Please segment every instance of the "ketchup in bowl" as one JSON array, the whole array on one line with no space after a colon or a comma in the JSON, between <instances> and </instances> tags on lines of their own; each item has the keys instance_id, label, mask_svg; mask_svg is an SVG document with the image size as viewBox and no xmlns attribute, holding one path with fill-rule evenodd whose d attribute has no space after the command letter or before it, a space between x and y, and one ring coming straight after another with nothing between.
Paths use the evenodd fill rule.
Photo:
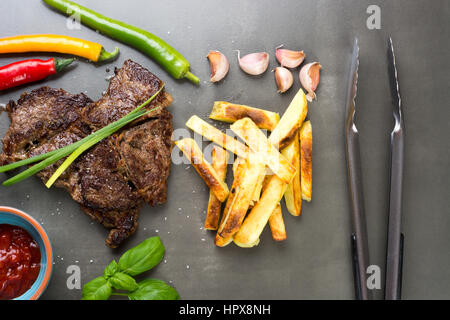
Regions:
<instances>
[{"instance_id":1,"label":"ketchup in bowl","mask_svg":"<svg viewBox=\"0 0 450 320\"><path fill-rule=\"evenodd\" d=\"M41 254L40 249L36 241L32 238L28 232L21 227L7 224L0 224L0 300L13 299L20 296L28 290L33 284L39 275L40 269Z\"/></svg>"}]
</instances>

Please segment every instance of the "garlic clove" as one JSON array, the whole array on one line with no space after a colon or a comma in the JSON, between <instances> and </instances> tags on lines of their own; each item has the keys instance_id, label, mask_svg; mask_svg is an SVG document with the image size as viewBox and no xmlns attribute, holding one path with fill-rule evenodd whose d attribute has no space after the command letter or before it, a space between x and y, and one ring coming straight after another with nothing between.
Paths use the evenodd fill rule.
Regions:
<instances>
[{"instance_id":1,"label":"garlic clove","mask_svg":"<svg viewBox=\"0 0 450 320\"><path fill-rule=\"evenodd\" d=\"M217 82L223 79L227 74L229 70L229 64L228 60L225 55L218 51L215 51L211 50L208 55L207 57L210 63L211 76L210 79L211 82Z\"/></svg>"},{"instance_id":2,"label":"garlic clove","mask_svg":"<svg viewBox=\"0 0 450 320\"><path fill-rule=\"evenodd\" d=\"M278 90L279 93L283 93L287 91L292 85L294 80L291 71L283 67L279 67L275 68L275 79L277 84Z\"/></svg>"},{"instance_id":3,"label":"garlic clove","mask_svg":"<svg viewBox=\"0 0 450 320\"><path fill-rule=\"evenodd\" d=\"M316 98L315 91L319 83L320 71L322 67L319 62L312 62L302 67L299 73L299 78L301 83L305 90L309 93L306 95L306 99L310 102Z\"/></svg>"},{"instance_id":4,"label":"garlic clove","mask_svg":"<svg viewBox=\"0 0 450 320\"><path fill-rule=\"evenodd\" d=\"M263 73L267 70L269 63L269 54L265 52L261 52L248 54L241 58L240 57L240 51L238 50L238 61L240 66L242 70L251 75L259 75Z\"/></svg>"},{"instance_id":5,"label":"garlic clove","mask_svg":"<svg viewBox=\"0 0 450 320\"><path fill-rule=\"evenodd\" d=\"M304 60L306 56L303 51L296 51L285 49L281 49L281 46L280 46L276 48L276 57L278 61L282 67L295 68L299 66Z\"/></svg>"}]
</instances>

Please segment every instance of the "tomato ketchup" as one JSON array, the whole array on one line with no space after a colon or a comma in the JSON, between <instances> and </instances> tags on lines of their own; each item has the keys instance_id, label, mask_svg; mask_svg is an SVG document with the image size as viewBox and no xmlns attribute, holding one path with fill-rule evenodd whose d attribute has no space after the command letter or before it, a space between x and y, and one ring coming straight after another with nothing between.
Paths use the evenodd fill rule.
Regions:
<instances>
[{"instance_id":1,"label":"tomato ketchup","mask_svg":"<svg viewBox=\"0 0 450 320\"><path fill-rule=\"evenodd\" d=\"M20 227L7 224L0 224L0 300L12 299L18 297L24 293L30 288L37 278L40 271L40 264L41 256L40 249L36 241L30 235L27 231Z\"/></svg>"}]
</instances>

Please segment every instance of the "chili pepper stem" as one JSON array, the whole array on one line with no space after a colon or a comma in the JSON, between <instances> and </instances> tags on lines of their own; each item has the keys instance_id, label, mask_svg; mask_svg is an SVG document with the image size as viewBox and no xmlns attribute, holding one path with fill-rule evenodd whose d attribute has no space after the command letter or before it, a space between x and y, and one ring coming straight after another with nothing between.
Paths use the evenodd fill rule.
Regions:
<instances>
[{"instance_id":1,"label":"chili pepper stem","mask_svg":"<svg viewBox=\"0 0 450 320\"><path fill-rule=\"evenodd\" d=\"M73 58L68 59L64 59L54 58L54 64L56 72L60 72L66 67L72 63L75 59Z\"/></svg>"},{"instance_id":2,"label":"chili pepper stem","mask_svg":"<svg viewBox=\"0 0 450 320\"><path fill-rule=\"evenodd\" d=\"M185 78L186 78L195 84L199 84L200 80L200 79L189 71L185 74Z\"/></svg>"},{"instance_id":3,"label":"chili pepper stem","mask_svg":"<svg viewBox=\"0 0 450 320\"><path fill-rule=\"evenodd\" d=\"M119 48L117 47L115 47L114 51L110 52L108 52L102 47L100 54L98 58L97 62L103 62L115 60L118 57L119 53Z\"/></svg>"}]
</instances>

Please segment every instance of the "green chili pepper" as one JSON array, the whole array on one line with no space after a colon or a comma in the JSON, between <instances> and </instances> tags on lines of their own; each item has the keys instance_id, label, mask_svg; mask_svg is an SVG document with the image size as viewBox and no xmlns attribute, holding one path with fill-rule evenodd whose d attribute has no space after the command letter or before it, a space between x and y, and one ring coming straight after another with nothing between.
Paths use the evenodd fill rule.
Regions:
<instances>
[{"instance_id":1,"label":"green chili pepper","mask_svg":"<svg viewBox=\"0 0 450 320\"><path fill-rule=\"evenodd\" d=\"M79 17L82 23L112 38L132 46L146 54L157 62L170 74L177 79L186 78L196 84L201 80L189 71L190 65L188 61L177 51L163 40L149 32L114 19L109 18L89 9L67 0L43 0L45 3L67 15L73 15Z\"/></svg>"}]
</instances>

